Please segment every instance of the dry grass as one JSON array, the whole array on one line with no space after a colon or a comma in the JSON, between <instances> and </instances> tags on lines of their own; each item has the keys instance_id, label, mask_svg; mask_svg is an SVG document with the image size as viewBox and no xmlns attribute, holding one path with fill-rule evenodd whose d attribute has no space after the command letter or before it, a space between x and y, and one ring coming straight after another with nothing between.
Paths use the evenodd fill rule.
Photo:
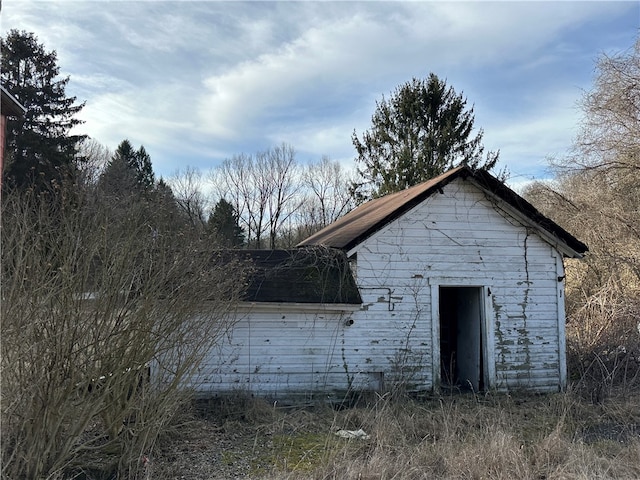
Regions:
<instances>
[{"instance_id":1,"label":"dry grass","mask_svg":"<svg viewBox=\"0 0 640 480\"><path fill-rule=\"evenodd\" d=\"M335 410L326 405L310 407L282 408L254 399L238 398L210 403L192 414L191 421L159 449L152 465L153 478L211 479L216 478L320 479L410 479L429 478L452 479L623 479L640 478L640 396L611 398L599 405L590 404L571 393L541 396L492 394L482 396L466 395L420 399L377 397L343 410ZM367 440L338 438L334 433L339 429L357 430L363 428L370 436ZM184 438L189 438L189 450L184 448ZM181 446L180 454L175 454L175 446Z\"/></svg>"}]
</instances>

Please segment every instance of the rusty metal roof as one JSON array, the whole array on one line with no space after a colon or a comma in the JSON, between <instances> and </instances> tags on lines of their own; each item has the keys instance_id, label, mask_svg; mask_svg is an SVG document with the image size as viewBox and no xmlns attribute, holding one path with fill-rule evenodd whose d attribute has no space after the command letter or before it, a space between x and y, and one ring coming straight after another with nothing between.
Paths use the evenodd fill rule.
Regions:
<instances>
[{"instance_id":1,"label":"rusty metal roof","mask_svg":"<svg viewBox=\"0 0 640 480\"><path fill-rule=\"evenodd\" d=\"M484 170L473 170L462 165L423 183L396 193L372 200L359 206L333 223L298 244L299 246L321 245L348 250L354 247L395 219L425 200L433 193L438 191L456 178L470 178L480 187L492 193L509 204L542 228L566 244L579 257L588 250L587 246L540 212L532 205L500 181Z\"/></svg>"}]
</instances>

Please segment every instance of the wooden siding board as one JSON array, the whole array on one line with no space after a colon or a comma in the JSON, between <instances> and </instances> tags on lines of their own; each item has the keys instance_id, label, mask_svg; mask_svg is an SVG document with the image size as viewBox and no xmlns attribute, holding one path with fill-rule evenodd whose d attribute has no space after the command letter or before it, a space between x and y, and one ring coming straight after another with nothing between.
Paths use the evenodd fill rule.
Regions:
<instances>
[{"instance_id":1,"label":"wooden siding board","mask_svg":"<svg viewBox=\"0 0 640 480\"><path fill-rule=\"evenodd\" d=\"M454 254L463 256L460 259L470 259L474 260L480 257L486 262L504 263L509 261L514 262L522 262L522 247L497 247L490 249L470 248L462 253L457 245L455 249L449 245L443 246L435 246L431 243L430 248L434 249L433 258L445 260ZM401 246L390 244L381 244L378 253L382 255L396 255L400 251L402 255L423 254L425 247L424 242L420 242L416 241L415 243L407 243ZM528 258L533 261L548 262L551 255L550 251L536 246L528 249Z\"/></svg>"},{"instance_id":2,"label":"wooden siding board","mask_svg":"<svg viewBox=\"0 0 640 480\"><path fill-rule=\"evenodd\" d=\"M476 272L479 278L487 279L487 270L489 270L493 276L509 274L514 274L517 276L510 279L520 281L524 279L533 280L546 280L555 278L557 277L555 266L537 264L529 261L529 271L527 272L522 268L514 272L516 266L505 263L494 263L488 265L483 261L456 262L454 258L450 258L448 262L432 262L424 264L420 273L445 272L454 273L463 271L467 274ZM414 256L407 256L405 261L398 262L391 258L387 261L376 263L372 263L372 268L379 267L379 272L385 272L385 264L394 263L398 273L404 273L406 279L411 277L405 273L415 274L416 270L416 264L422 260L422 256L416 255ZM462 262L465 266L460 266ZM531 268L533 265L536 269Z\"/></svg>"},{"instance_id":3,"label":"wooden siding board","mask_svg":"<svg viewBox=\"0 0 640 480\"><path fill-rule=\"evenodd\" d=\"M558 351L558 372L560 380L560 389L564 390L567 385L566 345L566 336L565 327L566 329L565 297L564 282L559 280L565 278L565 273L563 260L560 254L554 255L556 261L558 282L556 294L557 304L557 330L559 348Z\"/></svg>"},{"instance_id":4,"label":"wooden siding board","mask_svg":"<svg viewBox=\"0 0 640 480\"><path fill-rule=\"evenodd\" d=\"M331 375L321 376L315 375L297 376L283 374L268 376L225 376L194 384L190 386L201 392L214 393L219 393L231 391L253 391L258 390L261 395L273 395L277 397L286 396L297 396L304 395L309 397L334 398L340 399L340 395L346 394L344 375ZM355 389L370 390L378 389L380 384L380 377L376 373L356 375L351 381L351 387Z\"/></svg>"}]
</instances>

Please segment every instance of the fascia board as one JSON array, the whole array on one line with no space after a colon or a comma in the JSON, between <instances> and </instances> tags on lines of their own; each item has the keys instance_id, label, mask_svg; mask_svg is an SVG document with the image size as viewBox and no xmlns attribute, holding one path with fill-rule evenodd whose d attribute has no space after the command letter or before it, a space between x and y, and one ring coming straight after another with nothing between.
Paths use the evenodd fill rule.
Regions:
<instances>
[{"instance_id":1,"label":"fascia board","mask_svg":"<svg viewBox=\"0 0 640 480\"><path fill-rule=\"evenodd\" d=\"M473 179L468 179L475 185L483 191L494 202L494 206L500 209L505 213L513 217L521 223L526 226L534 229L538 235L566 257L580 259L585 256L570 247L561 239L556 236L511 205L499 196L477 184Z\"/></svg>"},{"instance_id":2,"label":"fascia board","mask_svg":"<svg viewBox=\"0 0 640 480\"><path fill-rule=\"evenodd\" d=\"M312 303L282 302L240 302L237 306L236 311L251 312L262 311L275 312L289 311L302 312L315 312L319 313L330 312L354 312L360 310L361 304L344 304Z\"/></svg>"}]
</instances>

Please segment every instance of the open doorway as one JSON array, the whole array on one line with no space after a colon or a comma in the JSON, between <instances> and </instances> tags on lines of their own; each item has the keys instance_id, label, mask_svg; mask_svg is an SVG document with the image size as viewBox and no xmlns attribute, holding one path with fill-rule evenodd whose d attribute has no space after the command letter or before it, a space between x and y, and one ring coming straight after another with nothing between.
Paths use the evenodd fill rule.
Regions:
<instances>
[{"instance_id":1,"label":"open doorway","mask_svg":"<svg viewBox=\"0 0 640 480\"><path fill-rule=\"evenodd\" d=\"M440 376L442 387L456 387L478 391L483 390L485 386L484 377L484 364L485 334L483 325L482 292L482 287L461 287L439 286L440 363L441 367Z\"/></svg>"}]
</instances>

